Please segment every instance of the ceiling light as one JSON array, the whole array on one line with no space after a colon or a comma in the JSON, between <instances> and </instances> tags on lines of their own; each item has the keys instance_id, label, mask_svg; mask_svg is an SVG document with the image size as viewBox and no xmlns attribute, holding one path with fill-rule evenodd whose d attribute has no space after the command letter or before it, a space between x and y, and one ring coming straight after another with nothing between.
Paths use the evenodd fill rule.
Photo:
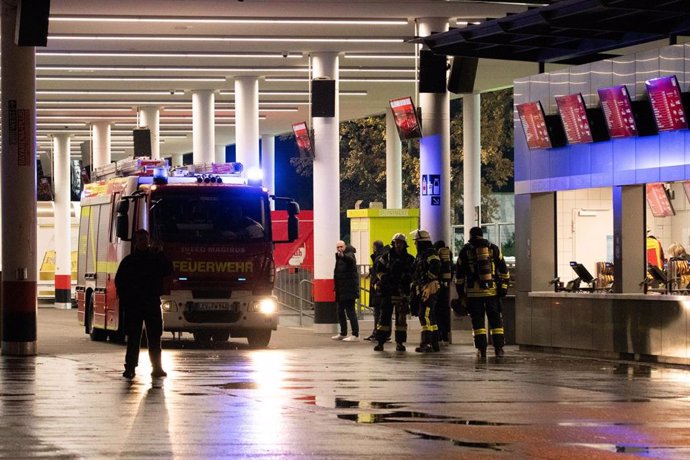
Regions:
<instances>
[{"instance_id":1,"label":"ceiling light","mask_svg":"<svg viewBox=\"0 0 690 460\"><path fill-rule=\"evenodd\" d=\"M361 59L414 59L417 57L413 54L387 54L365 53L345 53L344 56L346 58Z\"/></svg>"},{"instance_id":2,"label":"ceiling light","mask_svg":"<svg viewBox=\"0 0 690 460\"><path fill-rule=\"evenodd\" d=\"M205 59L220 58L257 58L261 59L270 58L302 58L304 55L300 52L284 52L228 53L202 53L191 52L187 53L183 52L115 52L93 51L37 51L36 55L40 57L124 57L129 57L182 58L201 58Z\"/></svg>"},{"instance_id":3,"label":"ceiling light","mask_svg":"<svg viewBox=\"0 0 690 460\"><path fill-rule=\"evenodd\" d=\"M185 94L184 91L172 90L164 91L166 90L51 90L45 89L43 90L37 90L35 94L50 95L126 95L175 95L180 96ZM140 104L143 101L139 101Z\"/></svg>"},{"instance_id":4,"label":"ceiling light","mask_svg":"<svg viewBox=\"0 0 690 460\"><path fill-rule=\"evenodd\" d=\"M48 41L70 40L93 41L134 41L138 42L147 41L203 42L268 42L272 43L279 42L314 43L364 43L368 44L379 43L396 43L401 44L406 43L407 38L393 37L331 37L327 36L313 37L237 36L194 36L188 35L182 36L168 35L77 35L49 34Z\"/></svg>"},{"instance_id":5,"label":"ceiling light","mask_svg":"<svg viewBox=\"0 0 690 460\"><path fill-rule=\"evenodd\" d=\"M366 77L362 78L339 78L339 82L354 83L361 82L384 83L400 83L415 82L415 78L393 78ZM300 77L288 77L284 76L280 77L265 76L265 81L270 82L308 82L308 78Z\"/></svg>"},{"instance_id":6,"label":"ceiling light","mask_svg":"<svg viewBox=\"0 0 690 460\"><path fill-rule=\"evenodd\" d=\"M134 23L171 23L194 24L313 24L336 25L375 25L388 26L405 25L409 23L407 19L397 18L341 18L337 19L325 18L285 18L231 17L224 18L220 17L152 17L130 16L98 16L76 15L72 16L64 15L50 15L50 21L55 22L100 22L133 24Z\"/></svg>"},{"instance_id":7,"label":"ceiling light","mask_svg":"<svg viewBox=\"0 0 690 460\"><path fill-rule=\"evenodd\" d=\"M55 76L36 76L36 80L41 81L146 81L159 82L163 81L168 82L222 82L226 82L226 77L192 77L188 76L172 77L151 76L145 77L121 76L112 76L108 77L102 76L85 76L77 77Z\"/></svg>"}]
</instances>

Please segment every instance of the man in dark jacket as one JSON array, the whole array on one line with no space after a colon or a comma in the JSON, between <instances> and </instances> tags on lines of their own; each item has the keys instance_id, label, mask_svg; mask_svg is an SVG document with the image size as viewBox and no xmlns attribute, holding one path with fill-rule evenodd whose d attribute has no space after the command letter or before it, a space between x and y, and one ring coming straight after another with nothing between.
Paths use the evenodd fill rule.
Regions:
<instances>
[{"instance_id":1,"label":"man in dark jacket","mask_svg":"<svg viewBox=\"0 0 690 460\"><path fill-rule=\"evenodd\" d=\"M160 252L153 251L150 246L150 240L149 233L143 229L138 229L133 236L133 252L122 260L118 268L115 278L115 283L120 305L125 314L125 329L127 336L127 347L123 377L131 380L135 375L135 369L138 364L140 343L143 323L146 327L149 357L151 361L153 377L163 377L167 375L161 364L161 339L163 328L162 314L160 304L160 296L164 291L166 282L172 274L172 266L169 260Z\"/></svg>"},{"instance_id":2,"label":"man in dark jacket","mask_svg":"<svg viewBox=\"0 0 690 460\"><path fill-rule=\"evenodd\" d=\"M456 287L458 295L461 299L465 298L472 322L475 347L479 358L485 358L488 343L485 316L488 317L491 336L497 358L504 356L503 346L505 342L500 299L507 292L509 281L509 273L504 259L498 247L494 244L483 238L483 230L479 227L470 228L470 238L460 251L456 267Z\"/></svg>"},{"instance_id":3,"label":"man in dark jacket","mask_svg":"<svg viewBox=\"0 0 690 460\"><path fill-rule=\"evenodd\" d=\"M370 300L370 306L373 311L374 319L373 332L364 340L374 341L381 313L381 302L382 300L381 289L377 272L378 268L377 261L383 254L390 250L390 246L385 246L381 240L375 240L372 245L373 252L370 256L371 262L371 267L368 275L370 282L369 296Z\"/></svg>"},{"instance_id":4,"label":"man in dark jacket","mask_svg":"<svg viewBox=\"0 0 690 460\"><path fill-rule=\"evenodd\" d=\"M355 302L359 295L359 274L355 255L356 249L350 245L346 245L344 241L338 241L336 247L334 275L334 285L336 300L338 307L338 314L340 326L340 334L332 337L333 340L341 340L349 342L359 341L359 330L358 321L355 310ZM350 322L352 331L352 336L347 336L347 318Z\"/></svg>"}]
</instances>

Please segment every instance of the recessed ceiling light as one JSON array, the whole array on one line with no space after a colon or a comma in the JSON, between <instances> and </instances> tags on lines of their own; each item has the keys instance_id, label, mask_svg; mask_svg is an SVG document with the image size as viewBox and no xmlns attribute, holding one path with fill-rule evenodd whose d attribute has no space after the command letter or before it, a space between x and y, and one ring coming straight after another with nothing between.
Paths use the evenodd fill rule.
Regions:
<instances>
[{"instance_id":1,"label":"recessed ceiling light","mask_svg":"<svg viewBox=\"0 0 690 460\"><path fill-rule=\"evenodd\" d=\"M368 44L377 43L397 43L401 44L406 43L407 39L398 37L333 37L329 36L311 37L241 36L193 36L187 35L183 36L165 35L81 35L52 34L48 38L49 41L69 40L96 41L134 41L138 42L147 41L201 42L268 42L273 43L277 42L314 43L364 43Z\"/></svg>"},{"instance_id":2,"label":"recessed ceiling light","mask_svg":"<svg viewBox=\"0 0 690 460\"><path fill-rule=\"evenodd\" d=\"M98 16L76 15L50 15L50 22L88 22L133 23L171 23L194 24L313 24L336 25L376 25L387 26L408 25L409 21L403 18L340 18L336 19L328 18L270 18L248 17L162 17L122 16Z\"/></svg>"}]
</instances>

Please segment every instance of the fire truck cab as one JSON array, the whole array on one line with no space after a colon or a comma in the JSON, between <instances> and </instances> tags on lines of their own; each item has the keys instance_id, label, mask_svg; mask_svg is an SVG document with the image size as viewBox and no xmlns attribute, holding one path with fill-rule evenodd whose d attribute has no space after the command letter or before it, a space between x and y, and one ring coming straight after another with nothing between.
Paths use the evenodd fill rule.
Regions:
<instances>
[{"instance_id":1,"label":"fire truck cab","mask_svg":"<svg viewBox=\"0 0 690 460\"><path fill-rule=\"evenodd\" d=\"M288 198L269 196L265 188L250 183L241 176L239 164L200 166L170 172L161 160L136 159L119 162L100 175L111 176L86 185L82 199L78 245L78 266L77 287L78 319L93 340L124 341L124 313L119 307L114 281L119 262L132 251L131 238L135 230L142 228L149 231L155 248L162 251L172 263L174 275L168 292L161 297L165 331L192 333L198 343L226 342L229 337L246 337L251 346L266 347L278 323L278 304L272 293L275 271L273 252L275 243L294 241L297 237L299 205ZM273 241L269 198L286 202L288 214L288 235L285 241Z\"/></svg>"}]
</instances>

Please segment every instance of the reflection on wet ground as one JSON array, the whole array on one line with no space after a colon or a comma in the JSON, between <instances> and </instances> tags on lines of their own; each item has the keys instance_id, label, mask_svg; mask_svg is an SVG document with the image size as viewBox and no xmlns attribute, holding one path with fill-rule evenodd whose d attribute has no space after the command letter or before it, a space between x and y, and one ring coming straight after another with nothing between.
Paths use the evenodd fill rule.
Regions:
<instances>
[{"instance_id":1,"label":"reflection on wet ground","mask_svg":"<svg viewBox=\"0 0 690 460\"><path fill-rule=\"evenodd\" d=\"M124 348L113 344L96 344L82 338L78 352L57 352L32 358L0 357L0 458L154 458L275 457L342 458L487 458L512 456L518 458L620 458L625 454L636 457L681 459L690 457L690 369L522 352L511 346L505 359L477 362L469 343L454 344L433 355L371 351L370 343L333 343L328 336L296 329L279 329L269 350L252 350L245 346L211 349L164 348L163 360L170 377L152 381L144 349L136 377L130 384L121 377Z\"/></svg>"}]
</instances>

